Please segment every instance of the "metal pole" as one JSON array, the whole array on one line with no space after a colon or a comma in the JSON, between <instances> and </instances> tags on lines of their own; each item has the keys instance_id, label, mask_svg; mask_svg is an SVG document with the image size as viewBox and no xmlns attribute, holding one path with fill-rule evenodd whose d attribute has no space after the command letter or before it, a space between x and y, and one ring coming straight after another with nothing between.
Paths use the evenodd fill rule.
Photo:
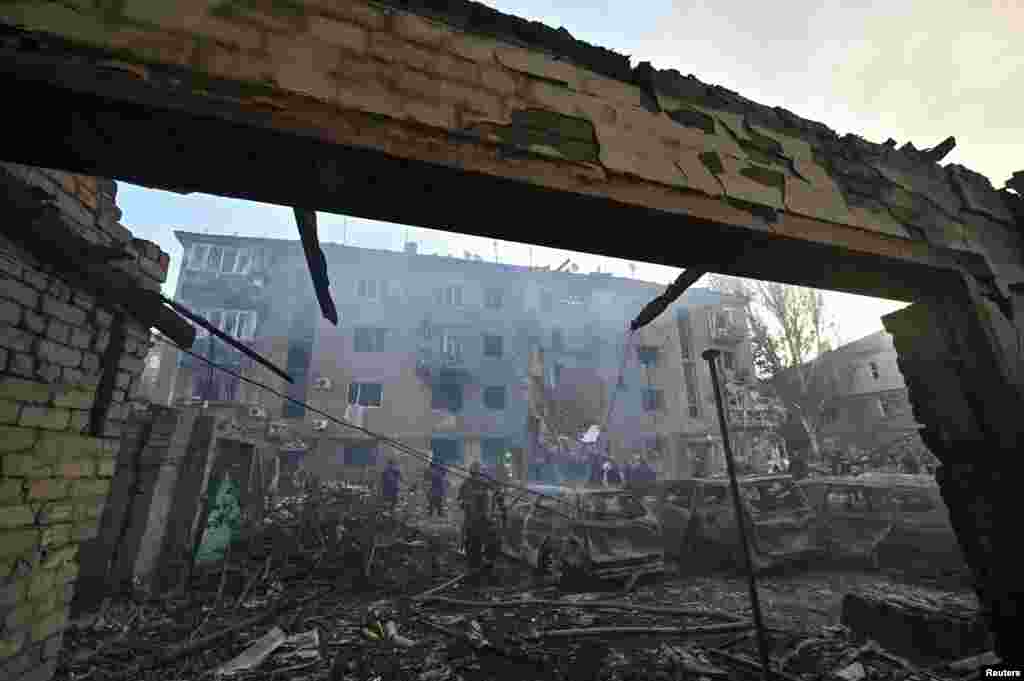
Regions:
<instances>
[{"instance_id":1,"label":"metal pole","mask_svg":"<svg viewBox=\"0 0 1024 681\"><path fill-rule=\"evenodd\" d=\"M715 349L707 349L701 355L708 363L711 376L722 435L726 461L742 549L746 565L753 618L756 630L763 673L763 678L767 681L770 677L768 647L758 596L756 578L746 532L746 519L740 495L729 437L718 376L716 362L721 352Z\"/></svg>"}]
</instances>

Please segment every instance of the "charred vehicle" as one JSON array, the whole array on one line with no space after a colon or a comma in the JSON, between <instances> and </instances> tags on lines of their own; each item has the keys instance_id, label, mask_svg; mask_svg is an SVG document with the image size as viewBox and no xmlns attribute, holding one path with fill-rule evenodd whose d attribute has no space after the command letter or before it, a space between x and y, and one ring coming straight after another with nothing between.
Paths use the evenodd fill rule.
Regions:
<instances>
[{"instance_id":1,"label":"charred vehicle","mask_svg":"<svg viewBox=\"0 0 1024 681\"><path fill-rule=\"evenodd\" d=\"M621 578L664 572L664 557L657 520L632 493L626 490L572 488L556 486L532 485L528 488L532 494L522 494L510 504L506 529L503 538L503 550L511 556L522 559L543 573L578 574L604 579Z\"/></svg>"},{"instance_id":2,"label":"charred vehicle","mask_svg":"<svg viewBox=\"0 0 1024 681\"><path fill-rule=\"evenodd\" d=\"M693 478L653 483L635 488L660 521L666 554L677 556L682 564L722 566L726 565L743 566L743 559L737 520L728 479ZM763 570L787 562L809 558L822 554L822 549L815 541L815 516L802 492L787 475L743 477L738 481L744 504L748 541L755 570Z\"/></svg>"},{"instance_id":3,"label":"charred vehicle","mask_svg":"<svg viewBox=\"0 0 1024 681\"><path fill-rule=\"evenodd\" d=\"M816 532L817 540L833 558L864 558L877 565L878 547L889 535L894 525L894 514L889 499L890 489L886 485L855 477L824 477L803 481L799 483L816 514L817 522Z\"/></svg>"},{"instance_id":4,"label":"charred vehicle","mask_svg":"<svg viewBox=\"0 0 1024 681\"><path fill-rule=\"evenodd\" d=\"M893 528L879 548L881 562L891 565L913 563L934 568L967 570L939 488L932 475L926 474L917 475L888 473L864 473L859 478L888 486L890 490L890 500L894 519Z\"/></svg>"},{"instance_id":5,"label":"charred vehicle","mask_svg":"<svg viewBox=\"0 0 1024 681\"><path fill-rule=\"evenodd\" d=\"M808 497L815 500L822 520L822 533L832 538L833 555L867 555L877 562L894 565L914 562L932 567L963 568L963 559L937 484L931 476L885 473L865 473L855 477L825 478L802 481L801 485Z\"/></svg>"}]
</instances>

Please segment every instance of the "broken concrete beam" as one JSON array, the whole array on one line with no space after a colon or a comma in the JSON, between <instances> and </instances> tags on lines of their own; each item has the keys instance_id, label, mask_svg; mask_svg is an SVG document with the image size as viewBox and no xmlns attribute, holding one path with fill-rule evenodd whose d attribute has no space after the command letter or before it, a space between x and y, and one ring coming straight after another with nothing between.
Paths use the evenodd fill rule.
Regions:
<instances>
[{"instance_id":1,"label":"broken concrete beam","mask_svg":"<svg viewBox=\"0 0 1024 681\"><path fill-rule=\"evenodd\" d=\"M851 629L857 639L873 639L885 648L914 662L923 663L961 658L982 653L991 648L989 633L976 606L970 608L959 602L953 603L910 594L902 595L871 589L864 589L845 595L842 606L842 623Z\"/></svg>"}]
</instances>

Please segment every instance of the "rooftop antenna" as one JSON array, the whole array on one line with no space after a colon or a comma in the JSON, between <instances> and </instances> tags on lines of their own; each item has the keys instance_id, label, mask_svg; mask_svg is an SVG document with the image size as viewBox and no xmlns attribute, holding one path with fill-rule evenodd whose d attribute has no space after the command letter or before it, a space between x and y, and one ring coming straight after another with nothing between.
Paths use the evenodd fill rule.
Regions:
<instances>
[{"instance_id":1,"label":"rooftop antenna","mask_svg":"<svg viewBox=\"0 0 1024 681\"><path fill-rule=\"evenodd\" d=\"M531 271L532 270L534 266L533 255L533 251L531 246L529 249L530 267Z\"/></svg>"},{"instance_id":2,"label":"rooftop antenna","mask_svg":"<svg viewBox=\"0 0 1024 681\"><path fill-rule=\"evenodd\" d=\"M342 244L347 246L347 236L348 218L346 215L343 219L343 237Z\"/></svg>"},{"instance_id":3,"label":"rooftop antenna","mask_svg":"<svg viewBox=\"0 0 1024 681\"><path fill-rule=\"evenodd\" d=\"M499 261L498 248L498 244L497 240L494 240L493 243L495 255L495 262L498 263Z\"/></svg>"}]
</instances>

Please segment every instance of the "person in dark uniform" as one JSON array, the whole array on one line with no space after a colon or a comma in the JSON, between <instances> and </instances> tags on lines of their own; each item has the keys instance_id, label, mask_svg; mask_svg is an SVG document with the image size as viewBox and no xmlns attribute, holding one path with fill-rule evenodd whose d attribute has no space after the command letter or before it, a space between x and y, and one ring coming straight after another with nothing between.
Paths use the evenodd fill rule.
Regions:
<instances>
[{"instance_id":1,"label":"person in dark uniform","mask_svg":"<svg viewBox=\"0 0 1024 681\"><path fill-rule=\"evenodd\" d=\"M381 489L382 497L385 507L389 510L394 510L397 503L398 498L401 475L394 459L390 459L382 474L381 483Z\"/></svg>"},{"instance_id":2,"label":"person in dark uniform","mask_svg":"<svg viewBox=\"0 0 1024 681\"><path fill-rule=\"evenodd\" d=\"M482 476L479 462L474 462L471 466L471 476L461 484L458 496L464 515L464 525L465 547L469 568L474 571L483 568L483 553L490 531L490 524L491 486Z\"/></svg>"},{"instance_id":3,"label":"person in dark uniform","mask_svg":"<svg viewBox=\"0 0 1024 681\"><path fill-rule=\"evenodd\" d=\"M443 503L445 495L447 491L447 480L446 471L441 465L434 463L430 469L428 516L432 516L436 515L441 518L444 514Z\"/></svg>"},{"instance_id":4,"label":"person in dark uniform","mask_svg":"<svg viewBox=\"0 0 1024 681\"><path fill-rule=\"evenodd\" d=\"M808 469L806 460L803 452L795 452L791 457L789 467L789 473L794 480L801 480L806 478L808 474Z\"/></svg>"}]
</instances>

